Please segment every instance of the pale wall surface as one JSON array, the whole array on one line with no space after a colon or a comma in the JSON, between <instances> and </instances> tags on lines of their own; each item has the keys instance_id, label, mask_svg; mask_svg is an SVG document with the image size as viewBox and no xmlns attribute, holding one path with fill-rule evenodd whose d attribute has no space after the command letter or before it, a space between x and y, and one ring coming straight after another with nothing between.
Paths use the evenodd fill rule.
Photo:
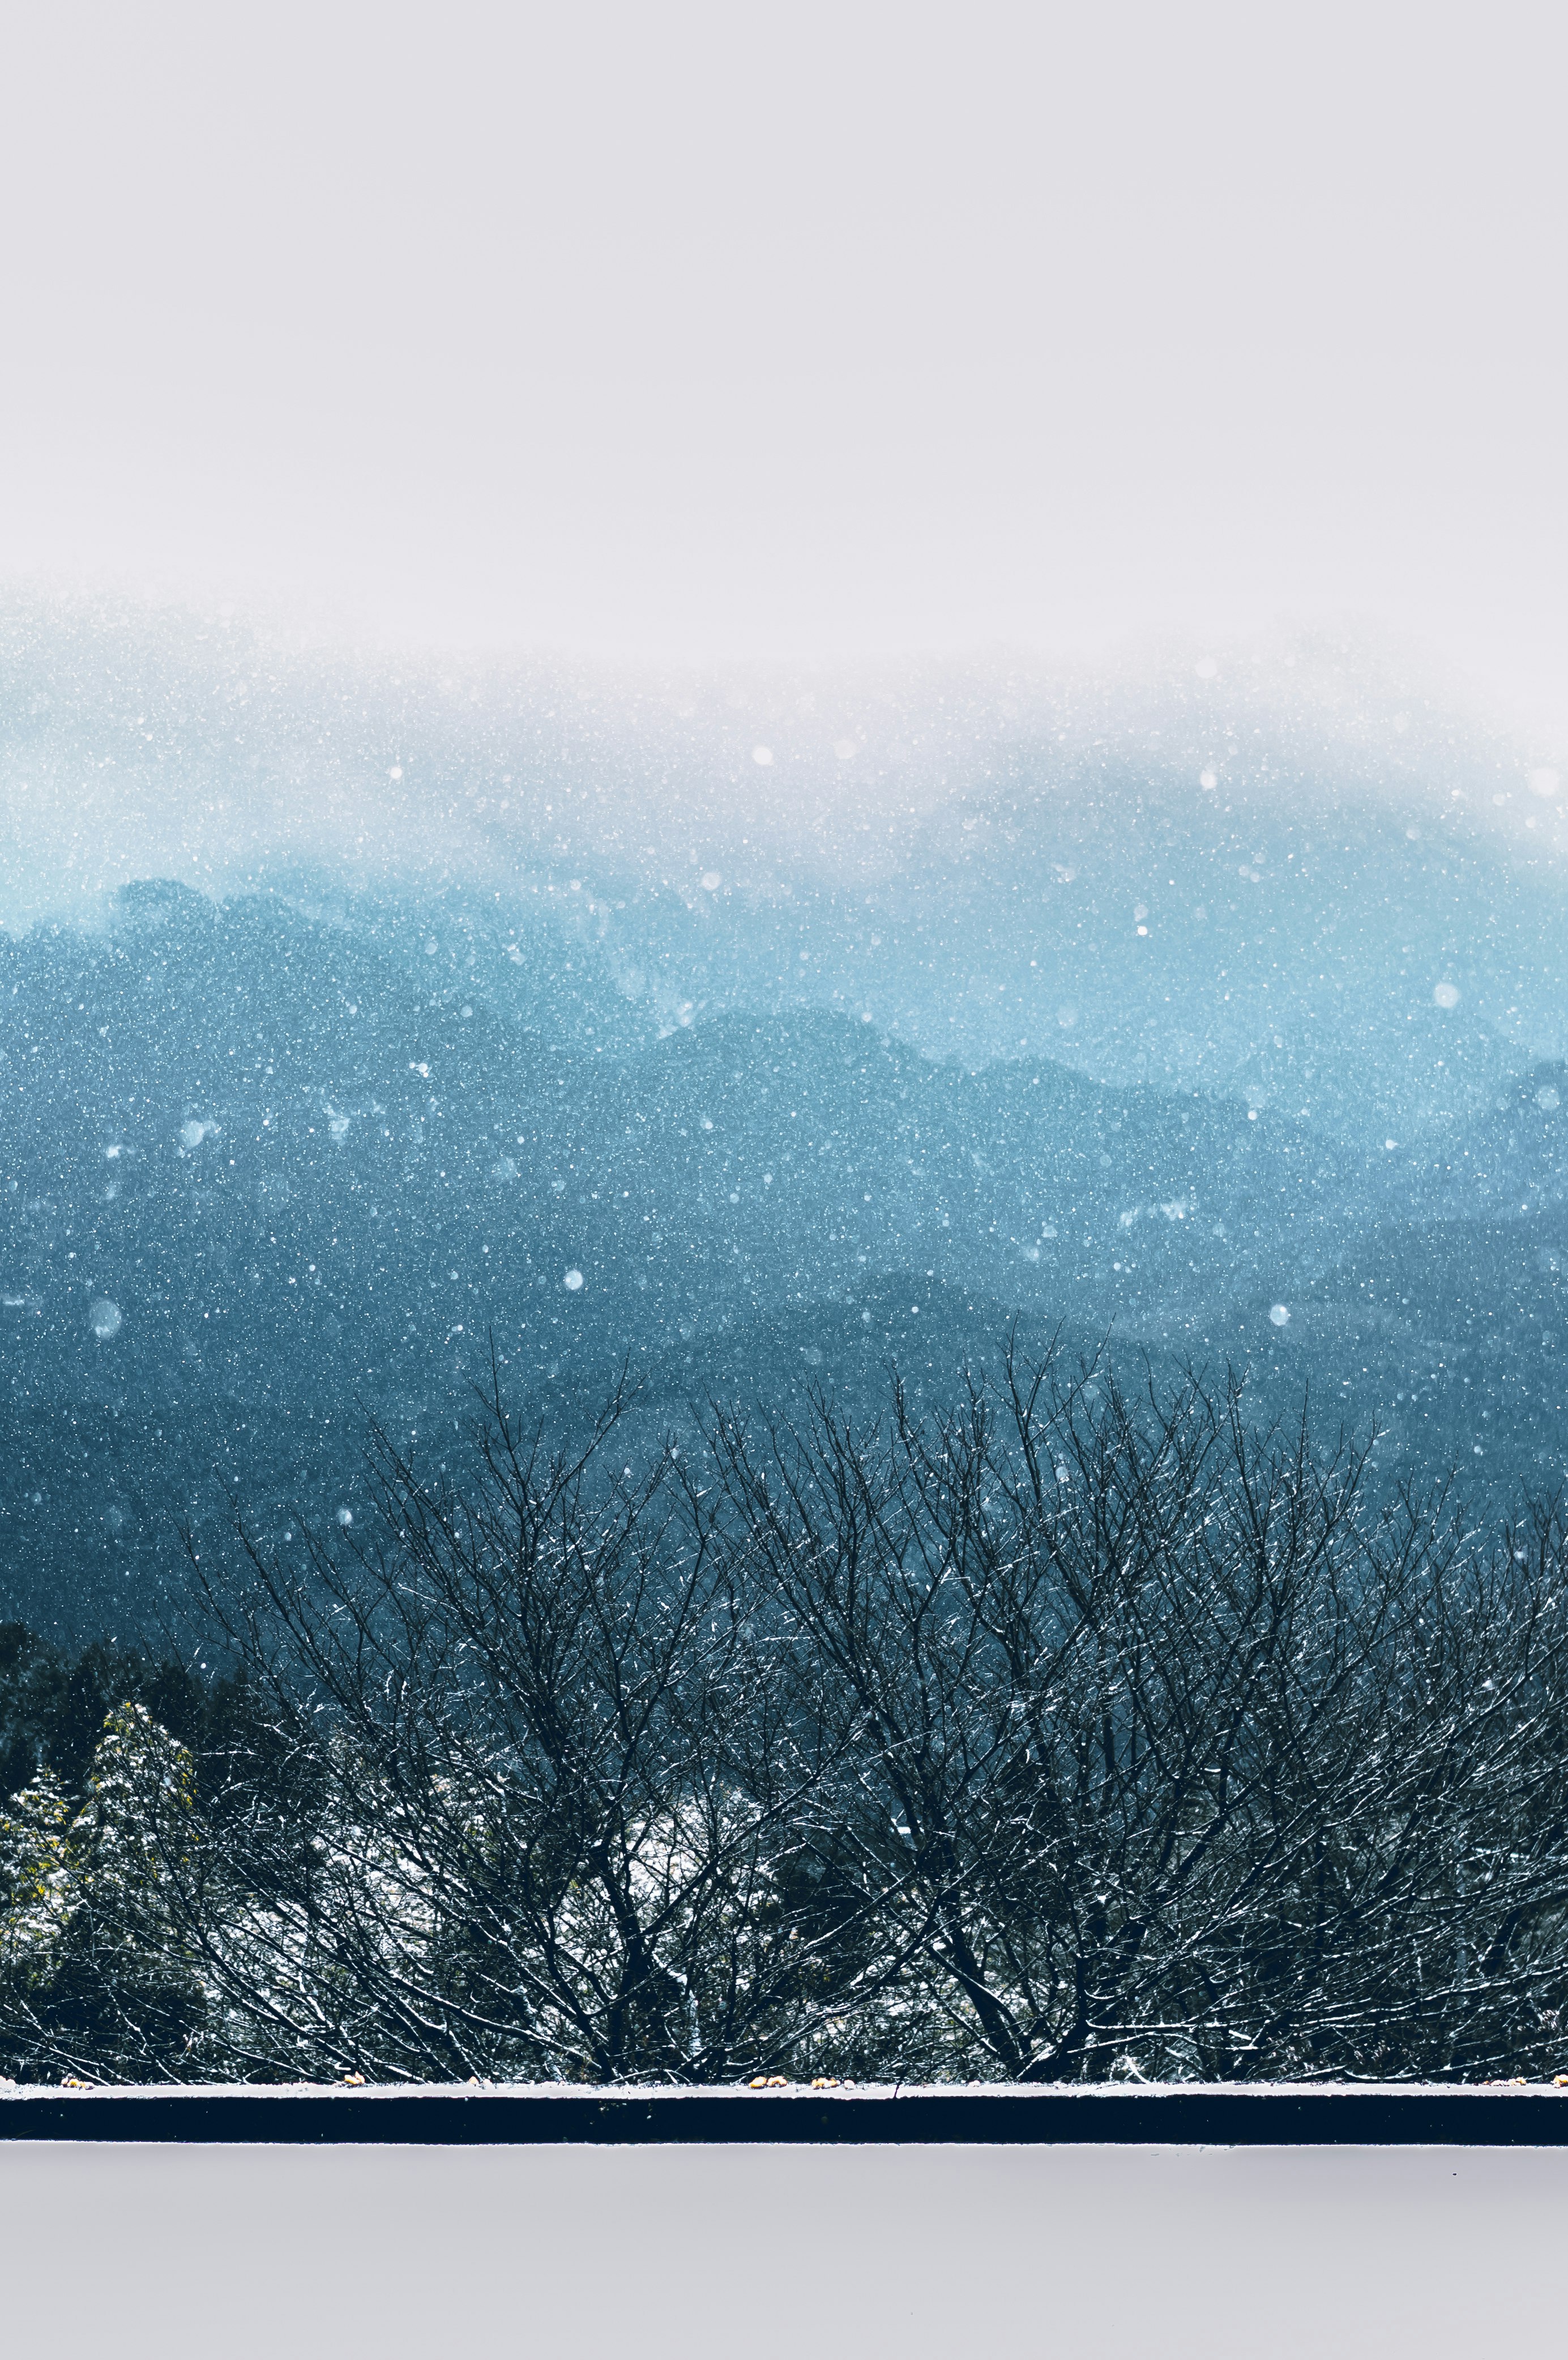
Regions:
<instances>
[{"instance_id":1,"label":"pale wall surface","mask_svg":"<svg viewBox=\"0 0 1568 2360\"><path fill-rule=\"evenodd\" d=\"M0 2150L0 2269L10 2351L169 2360L419 2355L746 2355L746 2360L1064 2355L1097 2360L1286 2360L1330 2354L1429 2360L1561 2348L1568 2235L1568 2151L1480 2149L811 2148L312 2149L58 2146Z\"/></svg>"}]
</instances>

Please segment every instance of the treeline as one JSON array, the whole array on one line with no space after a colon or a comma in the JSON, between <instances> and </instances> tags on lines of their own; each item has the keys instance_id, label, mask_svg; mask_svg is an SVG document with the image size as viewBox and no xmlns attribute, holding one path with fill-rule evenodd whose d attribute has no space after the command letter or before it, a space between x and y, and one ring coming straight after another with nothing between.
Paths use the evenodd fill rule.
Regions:
<instances>
[{"instance_id":1,"label":"treeline","mask_svg":"<svg viewBox=\"0 0 1568 2360\"><path fill-rule=\"evenodd\" d=\"M562 1454L491 1404L468 1479L433 1481L383 1434L373 1438L374 1514L279 1558L237 1524L228 1560L192 1557L208 1629L198 1657L170 1662L103 1647L68 1663L13 1626L0 1633L0 1728L12 1797L0 1825L0 2069L16 2078L731 2081L761 2073L941 2081L1550 2075L1568 2050L1568 1525L1556 1504L1479 1530L1450 1491L1373 1498L1358 1447L1315 1448L1307 1423L1256 1433L1237 1388L1128 1394L1111 1374L1011 1359L942 1416L917 1419L895 1385L881 1421L860 1428L822 1404L808 1428L750 1428L715 1409L695 1439L626 1462L626 1398L608 1402L585 1448Z\"/></svg>"}]
</instances>

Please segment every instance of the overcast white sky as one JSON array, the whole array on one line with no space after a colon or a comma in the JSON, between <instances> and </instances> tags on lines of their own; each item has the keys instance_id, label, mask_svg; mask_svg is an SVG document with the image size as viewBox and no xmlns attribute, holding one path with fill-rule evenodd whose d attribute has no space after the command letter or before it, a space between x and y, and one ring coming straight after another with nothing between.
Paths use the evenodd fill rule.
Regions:
<instances>
[{"instance_id":1,"label":"overcast white sky","mask_svg":"<svg viewBox=\"0 0 1568 2360\"><path fill-rule=\"evenodd\" d=\"M435 640L702 655L958 649L993 640L1096 651L1170 630L1205 637L1334 616L1423 639L1503 698L1552 758L1568 743L1565 18L1550 5L587 5L116 4L12 10L0 54L0 572L308 604L319 621Z\"/></svg>"}]
</instances>

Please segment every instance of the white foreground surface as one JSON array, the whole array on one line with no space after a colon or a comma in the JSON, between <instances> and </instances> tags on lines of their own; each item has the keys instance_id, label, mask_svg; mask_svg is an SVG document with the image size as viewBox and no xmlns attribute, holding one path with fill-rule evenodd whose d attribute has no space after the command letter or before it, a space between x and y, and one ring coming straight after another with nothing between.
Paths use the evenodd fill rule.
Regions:
<instances>
[{"instance_id":1,"label":"white foreground surface","mask_svg":"<svg viewBox=\"0 0 1568 2360\"><path fill-rule=\"evenodd\" d=\"M1421 2355L1423 2360L1562 2348L1568 2237L1568 2150L896 2147L892 2149L191 2147L57 2144L0 2149L0 2240L7 2348L16 2354L306 2360L317 2355L745 2355L747 2360L1070 2355L1100 2360Z\"/></svg>"}]
</instances>

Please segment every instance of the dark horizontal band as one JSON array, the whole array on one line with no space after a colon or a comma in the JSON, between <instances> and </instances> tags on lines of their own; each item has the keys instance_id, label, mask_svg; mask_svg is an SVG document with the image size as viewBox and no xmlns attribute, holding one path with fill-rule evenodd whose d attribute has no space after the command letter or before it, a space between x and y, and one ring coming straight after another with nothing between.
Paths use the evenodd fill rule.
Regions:
<instances>
[{"instance_id":1,"label":"dark horizontal band","mask_svg":"<svg viewBox=\"0 0 1568 2360\"><path fill-rule=\"evenodd\" d=\"M463 2146L583 2144L872 2145L876 2144L1541 2147L1568 2145L1568 2092L1537 2086L1323 2085L801 2090L414 2087L218 2086L115 2090L28 2087L0 2092L0 2139L148 2143Z\"/></svg>"}]
</instances>

